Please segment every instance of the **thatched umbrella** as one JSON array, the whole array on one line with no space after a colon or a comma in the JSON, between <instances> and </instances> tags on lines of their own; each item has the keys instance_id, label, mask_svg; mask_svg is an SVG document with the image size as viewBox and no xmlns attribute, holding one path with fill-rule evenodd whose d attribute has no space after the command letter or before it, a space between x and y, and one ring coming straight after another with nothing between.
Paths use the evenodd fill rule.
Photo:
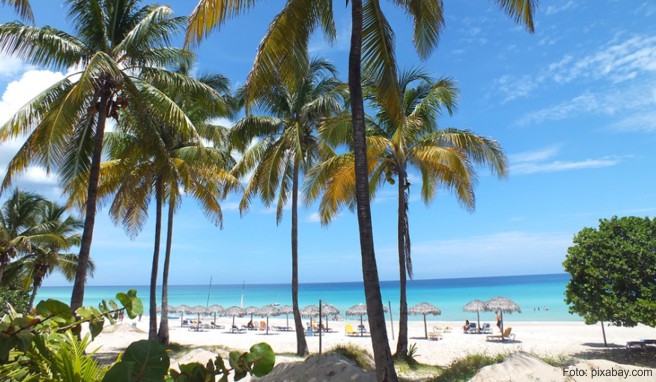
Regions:
<instances>
[{"instance_id":1,"label":"thatched umbrella","mask_svg":"<svg viewBox=\"0 0 656 382\"><path fill-rule=\"evenodd\" d=\"M236 324L235 323L235 316L242 316L245 314L244 309L238 306L231 306L223 311L224 316L232 316L233 318L232 325Z\"/></svg>"},{"instance_id":2,"label":"thatched umbrella","mask_svg":"<svg viewBox=\"0 0 656 382\"><path fill-rule=\"evenodd\" d=\"M181 304L183 305L179 305L176 310L177 312L181 313L181 326L184 319L184 314L190 311L190 309L192 308L187 305Z\"/></svg>"},{"instance_id":3,"label":"thatched umbrella","mask_svg":"<svg viewBox=\"0 0 656 382\"><path fill-rule=\"evenodd\" d=\"M259 308L257 307L253 306L249 306L243 309L245 314L250 314L251 322L253 319L253 315L258 313Z\"/></svg>"},{"instance_id":4,"label":"thatched umbrella","mask_svg":"<svg viewBox=\"0 0 656 382\"><path fill-rule=\"evenodd\" d=\"M269 332L269 316L275 316L280 314L280 312L277 306L269 305L267 305L260 308L259 307L257 314L264 317L265 316L267 321L266 322L266 333L268 336Z\"/></svg>"},{"instance_id":5,"label":"thatched umbrella","mask_svg":"<svg viewBox=\"0 0 656 382\"><path fill-rule=\"evenodd\" d=\"M328 329L328 316L331 315L336 315L340 313L339 309L332 305L327 303L322 303L321 307L321 311L324 316L326 317L326 329Z\"/></svg>"},{"instance_id":6,"label":"thatched umbrella","mask_svg":"<svg viewBox=\"0 0 656 382\"><path fill-rule=\"evenodd\" d=\"M307 305L300 310L301 315L304 316L309 316L310 318L310 327L312 327L312 317L320 315L319 314L319 307L314 305Z\"/></svg>"},{"instance_id":7,"label":"thatched umbrella","mask_svg":"<svg viewBox=\"0 0 656 382\"><path fill-rule=\"evenodd\" d=\"M293 313L293 307L289 305L284 305L278 309L280 313L281 314L285 314L286 316L286 326L289 327L289 319L288 315L292 313Z\"/></svg>"},{"instance_id":8,"label":"thatched umbrella","mask_svg":"<svg viewBox=\"0 0 656 382\"><path fill-rule=\"evenodd\" d=\"M426 317L427 314L437 315L441 315L441 310L433 305L426 302L422 302L411 307L408 311L409 314L422 314L423 316L425 331L425 338L428 339L428 334L427 330Z\"/></svg>"},{"instance_id":9,"label":"thatched umbrella","mask_svg":"<svg viewBox=\"0 0 656 382\"><path fill-rule=\"evenodd\" d=\"M346 310L345 314L351 316L360 316L360 320L361 322L360 326L361 336L363 336L364 329L363 320L363 316L368 314L367 313L367 308L365 304L360 303L353 306ZM383 306L383 311L387 313L387 308Z\"/></svg>"},{"instance_id":10,"label":"thatched umbrella","mask_svg":"<svg viewBox=\"0 0 656 382\"><path fill-rule=\"evenodd\" d=\"M477 329L480 333L481 326L480 328L480 311L485 311L485 302L481 300L473 300L469 302L463 307L463 311L468 312L476 312L477 314Z\"/></svg>"},{"instance_id":11,"label":"thatched umbrella","mask_svg":"<svg viewBox=\"0 0 656 382\"><path fill-rule=\"evenodd\" d=\"M205 314L207 312L207 308L205 306L199 305L193 306L190 310L191 313L197 314L197 330L199 329L200 325L200 316L201 314Z\"/></svg>"},{"instance_id":12,"label":"thatched umbrella","mask_svg":"<svg viewBox=\"0 0 656 382\"><path fill-rule=\"evenodd\" d=\"M216 323L216 318L217 314L221 314L224 310L224 309L221 305L216 304L209 306L207 309L207 311L213 313L214 317L214 321L212 322Z\"/></svg>"},{"instance_id":13,"label":"thatched umbrella","mask_svg":"<svg viewBox=\"0 0 656 382\"><path fill-rule=\"evenodd\" d=\"M503 313L509 313L516 312L521 313L521 309L518 304L510 299L503 297L496 297L491 299L486 302L484 307L484 311L491 311L500 312L500 330L503 335L504 330L503 321Z\"/></svg>"}]
</instances>

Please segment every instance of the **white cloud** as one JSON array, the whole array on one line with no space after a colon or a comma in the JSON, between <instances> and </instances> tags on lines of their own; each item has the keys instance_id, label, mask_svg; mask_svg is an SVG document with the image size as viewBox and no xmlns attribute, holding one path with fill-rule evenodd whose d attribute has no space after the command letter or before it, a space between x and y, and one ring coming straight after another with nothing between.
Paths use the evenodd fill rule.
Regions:
<instances>
[{"instance_id":1,"label":"white cloud","mask_svg":"<svg viewBox=\"0 0 656 382\"><path fill-rule=\"evenodd\" d=\"M4 77L7 78L12 78L16 76L20 73L33 68L32 66L25 63L21 60L17 58L0 54L0 78Z\"/></svg>"},{"instance_id":2,"label":"white cloud","mask_svg":"<svg viewBox=\"0 0 656 382\"><path fill-rule=\"evenodd\" d=\"M571 9L575 8L575 4L572 0L568 0L567 2L547 6L545 10L545 14L549 16L565 11Z\"/></svg>"},{"instance_id":3,"label":"white cloud","mask_svg":"<svg viewBox=\"0 0 656 382\"><path fill-rule=\"evenodd\" d=\"M649 112L641 112L630 115L608 126L611 130L623 132L636 132L640 131L645 132L649 132L656 131L656 111Z\"/></svg>"},{"instance_id":4,"label":"white cloud","mask_svg":"<svg viewBox=\"0 0 656 382\"><path fill-rule=\"evenodd\" d=\"M509 172L513 175L525 174L546 173L575 170L606 167L617 165L620 161L618 158L608 157L570 161L556 160L552 159L560 152L560 146L553 146L515 154L509 156L510 160L510 168Z\"/></svg>"},{"instance_id":5,"label":"white cloud","mask_svg":"<svg viewBox=\"0 0 656 382\"><path fill-rule=\"evenodd\" d=\"M306 222L315 223L320 223L321 221L320 214L316 212L307 216L306 221Z\"/></svg>"}]
</instances>

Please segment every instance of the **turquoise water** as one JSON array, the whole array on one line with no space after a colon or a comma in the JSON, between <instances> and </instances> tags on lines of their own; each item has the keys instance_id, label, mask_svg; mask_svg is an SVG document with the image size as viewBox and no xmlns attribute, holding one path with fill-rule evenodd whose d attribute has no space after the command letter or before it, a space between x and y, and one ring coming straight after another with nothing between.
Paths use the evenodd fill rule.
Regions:
<instances>
[{"instance_id":1,"label":"turquoise water","mask_svg":"<svg viewBox=\"0 0 656 382\"><path fill-rule=\"evenodd\" d=\"M565 287L569 279L569 274L541 275L423 280L409 280L408 285L408 306L425 301L431 303L443 310L439 320L458 321L475 318L475 313L466 313L461 310L468 301L475 299L486 300L498 296L506 297L515 301L523 309L521 314L514 313L508 319L519 321L565 321L582 320L578 316L569 314L564 299ZM351 306L365 301L362 283L351 282L347 283L311 283L301 284L299 288L299 299L301 307L310 304L317 304L320 299L337 307L342 313ZM282 305L291 304L291 290L289 284L246 284L243 288L244 307L252 305L259 306L275 303ZM208 304L208 285L178 285L169 287L169 305L185 304L191 306ZM85 305L95 305L103 299L112 299L117 292L136 289L144 304L148 304L148 286L88 286L85 292ZM225 307L239 305L242 294L242 285L212 285L209 295L209 305L219 304ZM398 318L398 303L399 297L397 280L381 282L381 293L385 304L391 301L394 319ZM55 298L66 302L70 300L71 287L44 287L39 290L37 299ZM481 313L483 319L493 319L493 313ZM410 319L421 319L421 315Z\"/></svg>"}]
</instances>

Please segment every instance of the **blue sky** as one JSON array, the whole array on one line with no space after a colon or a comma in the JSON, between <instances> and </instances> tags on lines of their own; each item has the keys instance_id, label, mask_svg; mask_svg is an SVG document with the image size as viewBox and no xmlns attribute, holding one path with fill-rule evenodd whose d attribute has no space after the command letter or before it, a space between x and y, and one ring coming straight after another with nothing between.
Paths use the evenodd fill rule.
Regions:
<instances>
[{"instance_id":1,"label":"blue sky","mask_svg":"<svg viewBox=\"0 0 656 382\"><path fill-rule=\"evenodd\" d=\"M558 273L573 236L584 226L596 226L599 219L619 215L653 216L656 208L654 143L656 131L656 3L644 0L543 1L536 15L536 32L532 35L506 17L491 1L445 1L447 27L433 56L421 63L411 44L412 29L406 16L390 5L384 8L395 31L399 68L422 67L436 77L449 76L457 80L461 95L455 116L442 118L441 125L469 129L500 141L510 160L510 176L500 181L480 169L475 213L463 211L449 192L443 189L428 207L419 200L419 180L411 188L410 225L416 279L525 274ZM255 283L288 282L291 274L289 209L280 226L276 226L274 213L257 203L241 218L237 207L240 195L231 195L224 203L224 230L211 225L190 199L176 216L171 284L205 284L212 275L214 283ZM299 211L300 282L361 280L361 271L356 217L346 210L328 227L319 226L315 205ZM249 14L232 21L201 44L197 71L227 74L235 86L242 84L249 70L259 41L283 2L263 2ZM152 220L133 241L110 222L104 208L97 219L92 254L99 270L90 285L146 285L149 280L154 232ZM63 76L44 68L36 68L3 56L0 60L0 123L42 87ZM397 280L395 188L390 187L379 193L373 205L374 231L380 278L384 280ZM349 10L339 0L334 7L339 37L331 47L317 34L310 43L311 52L334 61L346 81L350 20ZM32 0L37 24L69 29L60 1ZM32 167L17 184L52 197L59 197L55 176ZM18 146L16 142L0 145L0 170L4 168ZM195 1L176 1L173 8L178 15L189 15ZM9 7L0 8L0 22L15 18ZM53 276L45 285L62 285L63 279Z\"/></svg>"}]
</instances>

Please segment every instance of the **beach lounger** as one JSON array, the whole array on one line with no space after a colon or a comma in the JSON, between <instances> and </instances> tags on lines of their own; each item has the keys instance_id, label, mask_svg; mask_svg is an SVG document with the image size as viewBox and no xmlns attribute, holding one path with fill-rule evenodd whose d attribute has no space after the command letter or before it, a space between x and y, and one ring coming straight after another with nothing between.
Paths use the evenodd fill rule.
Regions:
<instances>
[{"instance_id":1,"label":"beach lounger","mask_svg":"<svg viewBox=\"0 0 656 382\"><path fill-rule=\"evenodd\" d=\"M223 325L217 324L214 322L210 322L210 328L213 329L223 329L226 327Z\"/></svg>"},{"instance_id":2,"label":"beach lounger","mask_svg":"<svg viewBox=\"0 0 656 382\"><path fill-rule=\"evenodd\" d=\"M626 348L629 349L640 349L644 350L648 348L656 347L656 339L642 339L638 341L628 341L626 344Z\"/></svg>"},{"instance_id":3,"label":"beach lounger","mask_svg":"<svg viewBox=\"0 0 656 382\"><path fill-rule=\"evenodd\" d=\"M477 328L477 324L475 323L470 323L469 326L465 332L465 333L472 334L476 334L479 332Z\"/></svg>"},{"instance_id":4,"label":"beach lounger","mask_svg":"<svg viewBox=\"0 0 656 382\"><path fill-rule=\"evenodd\" d=\"M348 336L359 336L360 334L360 333L354 330L351 324L346 324L345 327L345 334Z\"/></svg>"},{"instance_id":5,"label":"beach lounger","mask_svg":"<svg viewBox=\"0 0 656 382\"><path fill-rule=\"evenodd\" d=\"M512 329L511 327L507 327L504 331L502 335L488 335L486 338L487 341L504 341L508 340L513 341L515 340L515 334L510 333Z\"/></svg>"},{"instance_id":6,"label":"beach lounger","mask_svg":"<svg viewBox=\"0 0 656 382\"><path fill-rule=\"evenodd\" d=\"M488 323L484 323L482 327L480 332L486 334L492 334L492 328L490 324Z\"/></svg>"},{"instance_id":7,"label":"beach lounger","mask_svg":"<svg viewBox=\"0 0 656 382\"><path fill-rule=\"evenodd\" d=\"M236 325L233 324L231 327L231 333L246 333L247 329L243 328L245 327L240 328Z\"/></svg>"},{"instance_id":8,"label":"beach lounger","mask_svg":"<svg viewBox=\"0 0 656 382\"><path fill-rule=\"evenodd\" d=\"M452 331L452 327L448 326L446 326L443 331L445 333L451 333Z\"/></svg>"},{"instance_id":9,"label":"beach lounger","mask_svg":"<svg viewBox=\"0 0 656 382\"><path fill-rule=\"evenodd\" d=\"M440 327L434 326L432 329L432 331L428 333L428 339L431 340L439 340L443 339L443 334L442 336L443 329Z\"/></svg>"}]
</instances>

